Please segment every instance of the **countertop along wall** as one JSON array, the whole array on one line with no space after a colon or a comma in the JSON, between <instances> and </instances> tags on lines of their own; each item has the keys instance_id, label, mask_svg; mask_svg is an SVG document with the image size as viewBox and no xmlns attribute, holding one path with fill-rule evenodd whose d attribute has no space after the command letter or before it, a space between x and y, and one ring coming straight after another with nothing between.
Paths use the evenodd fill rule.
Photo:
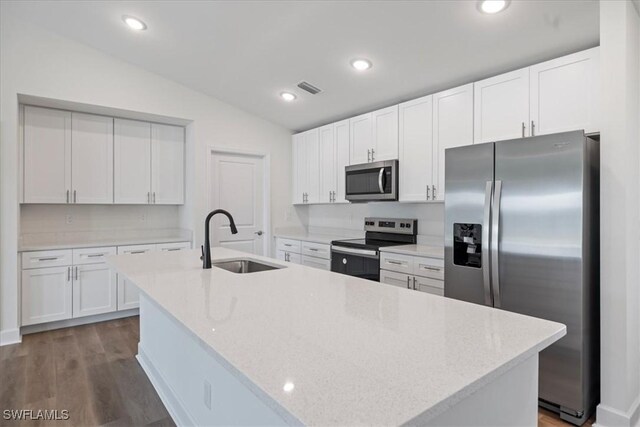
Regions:
<instances>
[{"instance_id":1,"label":"countertop along wall","mask_svg":"<svg viewBox=\"0 0 640 427\"><path fill-rule=\"evenodd\" d=\"M18 186L19 159L18 94L22 94L191 120L186 132L186 205L179 208L180 227L193 230L196 245L201 243L208 200L206 176L207 148L212 145L271 154L271 227L300 225L295 215L284 218L290 205L291 135L290 131L210 97L93 49L12 17L10 3L2 3L0 43L0 130L0 345L19 340L18 327L18 263L17 256L19 225Z\"/></svg>"}]
</instances>

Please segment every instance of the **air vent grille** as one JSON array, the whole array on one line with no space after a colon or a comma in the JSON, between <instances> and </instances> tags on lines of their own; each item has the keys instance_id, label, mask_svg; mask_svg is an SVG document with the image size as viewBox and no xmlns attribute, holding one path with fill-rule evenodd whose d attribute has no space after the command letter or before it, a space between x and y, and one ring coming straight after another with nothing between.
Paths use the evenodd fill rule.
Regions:
<instances>
[{"instance_id":1,"label":"air vent grille","mask_svg":"<svg viewBox=\"0 0 640 427\"><path fill-rule=\"evenodd\" d=\"M303 81L304 82L300 82L297 86L302 89L314 95L321 92L321 89L318 88L314 86L307 82Z\"/></svg>"}]
</instances>

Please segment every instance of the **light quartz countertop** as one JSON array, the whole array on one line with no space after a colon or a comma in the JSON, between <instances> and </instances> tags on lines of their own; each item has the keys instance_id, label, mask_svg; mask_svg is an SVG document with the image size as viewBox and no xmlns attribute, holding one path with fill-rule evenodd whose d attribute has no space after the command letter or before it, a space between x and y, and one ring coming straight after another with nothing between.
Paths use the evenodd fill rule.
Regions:
<instances>
[{"instance_id":1,"label":"light quartz countertop","mask_svg":"<svg viewBox=\"0 0 640 427\"><path fill-rule=\"evenodd\" d=\"M199 250L157 253L134 256L120 255L107 257L107 262L139 287L144 294L202 342L207 351L267 404L289 421L293 419L307 425L394 425L425 421L436 416L565 335L567 329L562 324L361 279L221 248L212 248L213 261L246 257L285 268L260 273L236 274L217 268L202 270ZM284 383L294 383L294 388L288 392L283 389Z\"/></svg>"},{"instance_id":2,"label":"light quartz countertop","mask_svg":"<svg viewBox=\"0 0 640 427\"><path fill-rule=\"evenodd\" d=\"M278 238L282 238L325 244L331 244L331 242L335 240L354 239L360 238L364 236L364 233L360 236L349 236L329 234L310 233L304 232L288 231L290 232L275 232L274 237Z\"/></svg>"},{"instance_id":3,"label":"light quartz countertop","mask_svg":"<svg viewBox=\"0 0 640 427\"><path fill-rule=\"evenodd\" d=\"M168 229L166 230L116 230L88 232L35 233L22 235L19 240L19 252L63 249L97 247L152 244L161 243L191 242L191 231L178 229Z\"/></svg>"},{"instance_id":4,"label":"light quartz countertop","mask_svg":"<svg viewBox=\"0 0 640 427\"><path fill-rule=\"evenodd\" d=\"M408 255L435 258L440 259L444 259L444 246L426 245L419 245L404 245L384 247L380 248L380 252L385 252Z\"/></svg>"}]
</instances>

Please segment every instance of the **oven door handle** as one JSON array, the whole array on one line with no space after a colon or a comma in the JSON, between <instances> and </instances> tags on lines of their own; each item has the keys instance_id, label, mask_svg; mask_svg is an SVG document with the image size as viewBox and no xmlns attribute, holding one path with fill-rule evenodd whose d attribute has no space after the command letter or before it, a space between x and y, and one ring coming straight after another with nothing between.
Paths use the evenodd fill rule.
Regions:
<instances>
[{"instance_id":1,"label":"oven door handle","mask_svg":"<svg viewBox=\"0 0 640 427\"><path fill-rule=\"evenodd\" d=\"M369 258L379 259L379 255L378 251L374 250L358 249L354 248L340 247L332 246L331 251L333 252L345 254L361 256Z\"/></svg>"},{"instance_id":2,"label":"oven door handle","mask_svg":"<svg viewBox=\"0 0 640 427\"><path fill-rule=\"evenodd\" d=\"M384 167L382 167L379 172L378 179L378 183L379 189L381 194L384 194L384 184L383 182L384 178L384 174L385 170Z\"/></svg>"}]
</instances>

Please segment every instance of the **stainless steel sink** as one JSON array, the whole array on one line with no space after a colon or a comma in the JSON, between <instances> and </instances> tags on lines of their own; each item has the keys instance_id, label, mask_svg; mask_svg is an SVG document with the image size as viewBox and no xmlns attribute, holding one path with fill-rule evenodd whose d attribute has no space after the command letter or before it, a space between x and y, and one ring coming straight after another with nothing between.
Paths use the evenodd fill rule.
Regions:
<instances>
[{"instance_id":1,"label":"stainless steel sink","mask_svg":"<svg viewBox=\"0 0 640 427\"><path fill-rule=\"evenodd\" d=\"M238 259L236 260L230 260L215 262L211 263L213 267L217 267L231 272L240 274L260 272L273 270L282 268L284 267L265 264L253 260L245 259Z\"/></svg>"}]
</instances>

